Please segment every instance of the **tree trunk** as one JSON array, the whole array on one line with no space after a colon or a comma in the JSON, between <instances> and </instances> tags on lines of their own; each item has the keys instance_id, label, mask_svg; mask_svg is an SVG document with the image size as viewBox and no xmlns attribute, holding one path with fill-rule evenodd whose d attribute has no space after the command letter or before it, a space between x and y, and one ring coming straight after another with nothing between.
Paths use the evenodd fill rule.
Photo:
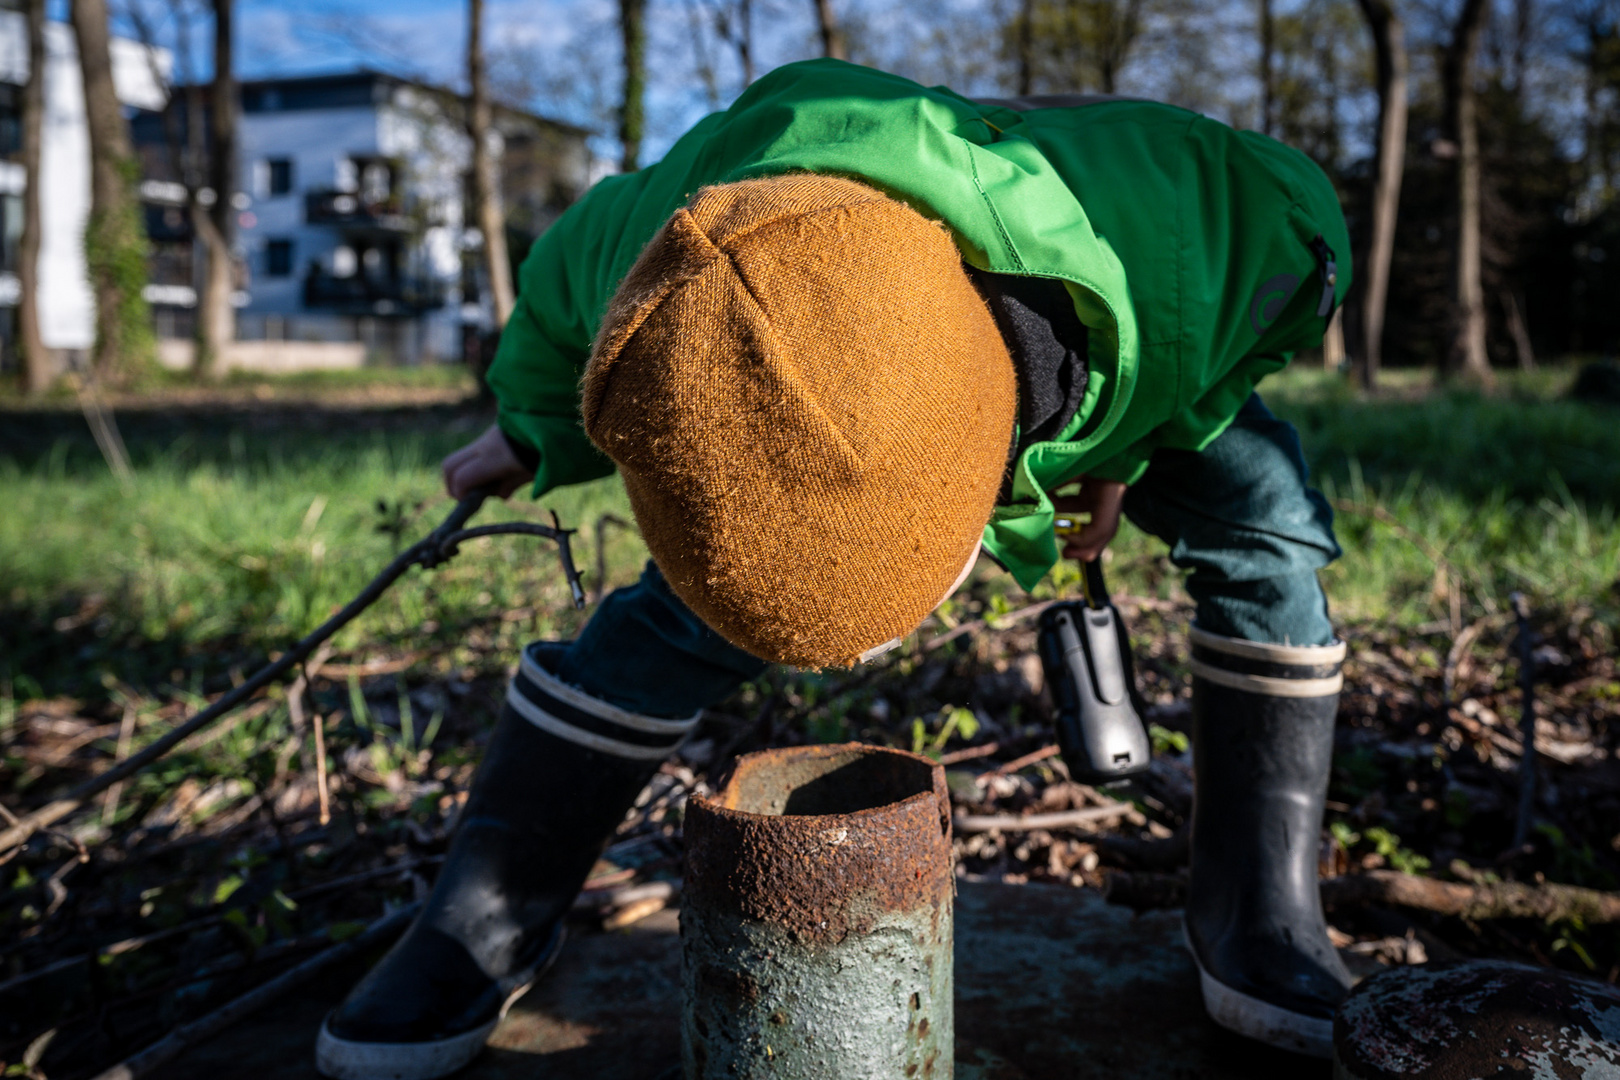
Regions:
<instances>
[{"instance_id":1,"label":"tree trunk","mask_svg":"<svg viewBox=\"0 0 1620 1080\"><path fill-rule=\"evenodd\" d=\"M492 109L490 102L481 40L482 34L483 0L469 0L469 12L467 66L470 95L468 130L472 149L473 192L477 225L483 237L483 249L496 328L502 328L510 316L515 302L496 167L491 146Z\"/></svg>"},{"instance_id":2,"label":"tree trunk","mask_svg":"<svg viewBox=\"0 0 1620 1080\"><path fill-rule=\"evenodd\" d=\"M42 237L40 178L46 56L44 37L46 18L46 0L26 0L28 44L28 78L23 90L21 114L22 136L21 155L25 178L23 228L19 241L17 274L19 285L17 316L17 338L27 390L36 394L48 389L55 376L54 359L43 343L38 312L38 263Z\"/></svg>"},{"instance_id":3,"label":"tree trunk","mask_svg":"<svg viewBox=\"0 0 1620 1080\"><path fill-rule=\"evenodd\" d=\"M1033 28L1035 0L1021 0L1017 29L1017 83L1016 92L1018 96L1027 96L1033 92L1033 81L1034 39Z\"/></svg>"},{"instance_id":4,"label":"tree trunk","mask_svg":"<svg viewBox=\"0 0 1620 1080\"><path fill-rule=\"evenodd\" d=\"M621 171L632 172L639 168L639 154L644 132L644 102L646 78L645 57L646 34L645 25L646 0L619 0L620 18L623 47L623 95L620 113L619 135L622 149Z\"/></svg>"},{"instance_id":5,"label":"tree trunk","mask_svg":"<svg viewBox=\"0 0 1620 1080\"><path fill-rule=\"evenodd\" d=\"M1270 136L1273 131L1275 104L1274 56L1275 48L1275 22L1273 14L1272 0L1259 0L1259 37L1260 41L1259 74L1261 97L1260 131Z\"/></svg>"},{"instance_id":6,"label":"tree trunk","mask_svg":"<svg viewBox=\"0 0 1620 1080\"><path fill-rule=\"evenodd\" d=\"M116 94L109 51L109 27L106 0L72 0L71 12L83 82L91 162L91 204L85 239L87 262L96 305L96 341L93 356L94 373L115 378L129 376L149 362L152 350L152 330L149 312L142 293L147 280L146 245L136 194L138 167L133 157L128 127Z\"/></svg>"},{"instance_id":7,"label":"tree trunk","mask_svg":"<svg viewBox=\"0 0 1620 1080\"><path fill-rule=\"evenodd\" d=\"M1342 308L1334 312L1325 330L1322 345L1324 371L1338 373L1344 366L1346 352L1343 329Z\"/></svg>"},{"instance_id":8,"label":"tree trunk","mask_svg":"<svg viewBox=\"0 0 1620 1080\"><path fill-rule=\"evenodd\" d=\"M744 89L753 83L755 76L753 46L752 0L737 0L738 12L738 31L736 44L742 75Z\"/></svg>"},{"instance_id":9,"label":"tree trunk","mask_svg":"<svg viewBox=\"0 0 1620 1080\"><path fill-rule=\"evenodd\" d=\"M1117 18L1112 6L1100 17L1106 20L1101 37L1102 45L1099 54L1099 88L1102 93L1111 95L1117 92L1118 78L1140 33L1142 0L1125 0L1120 4Z\"/></svg>"},{"instance_id":10,"label":"tree trunk","mask_svg":"<svg viewBox=\"0 0 1620 1080\"><path fill-rule=\"evenodd\" d=\"M1486 319L1481 270L1480 200L1481 170L1475 80L1475 61L1489 0L1465 0L1443 58L1443 79L1448 125L1457 145L1456 195L1458 220L1454 264L1453 338L1447 372L1489 386L1495 381L1486 354Z\"/></svg>"},{"instance_id":11,"label":"tree trunk","mask_svg":"<svg viewBox=\"0 0 1620 1080\"><path fill-rule=\"evenodd\" d=\"M848 59L845 37L832 8L831 0L814 0L824 57L842 60Z\"/></svg>"},{"instance_id":12,"label":"tree trunk","mask_svg":"<svg viewBox=\"0 0 1620 1080\"><path fill-rule=\"evenodd\" d=\"M1373 37L1376 59L1379 107L1378 140L1371 206L1371 221L1362 300L1363 350L1358 375L1365 390L1375 390L1381 365L1387 299L1403 175L1408 109L1408 63L1403 24L1389 0L1358 0Z\"/></svg>"},{"instance_id":13,"label":"tree trunk","mask_svg":"<svg viewBox=\"0 0 1620 1080\"><path fill-rule=\"evenodd\" d=\"M237 209L232 201L238 189L236 133L238 105L233 53L233 0L214 0L214 75L209 90L207 169L207 185L215 195L210 205L192 204L192 218L205 259L198 298L194 374L205 377L223 374L224 353L235 336L233 236ZM193 109L193 126L200 128L201 116Z\"/></svg>"},{"instance_id":14,"label":"tree trunk","mask_svg":"<svg viewBox=\"0 0 1620 1080\"><path fill-rule=\"evenodd\" d=\"M1502 292L1502 300L1506 317L1507 327L1514 344L1518 368L1527 371L1536 369L1536 362L1533 345L1518 297L1512 290Z\"/></svg>"}]
</instances>

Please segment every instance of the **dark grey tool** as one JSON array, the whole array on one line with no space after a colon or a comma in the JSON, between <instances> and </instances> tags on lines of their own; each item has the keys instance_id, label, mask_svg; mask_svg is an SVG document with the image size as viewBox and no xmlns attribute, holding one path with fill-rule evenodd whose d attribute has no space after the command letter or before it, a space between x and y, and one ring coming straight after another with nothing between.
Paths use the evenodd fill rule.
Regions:
<instances>
[{"instance_id":1,"label":"dark grey tool","mask_svg":"<svg viewBox=\"0 0 1620 1080\"><path fill-rule=\"evenodd\" d=\"M1134 703L1135 685L1128 640L1121 616L1109 600L1099 560L1083 564L1085 603L1060 602L1041 613L1038 646L1047 684L1051 687L1056 711L1057 740L1072 779L1093 784L1123 780L1148 771L1152 745Z\"/></svg>"}]
</instances>

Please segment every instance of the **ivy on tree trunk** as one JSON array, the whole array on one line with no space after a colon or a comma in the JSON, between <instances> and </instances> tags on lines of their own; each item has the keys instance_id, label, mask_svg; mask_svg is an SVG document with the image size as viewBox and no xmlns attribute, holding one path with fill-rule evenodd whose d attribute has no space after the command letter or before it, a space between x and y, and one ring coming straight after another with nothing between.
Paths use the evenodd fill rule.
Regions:
<instances>
[{"instance_id":1,"label":"ivy on tree trunk","mask_svg":"<svg viewBox=\"0 0 1620 1080\"><path fill-rule=\"evenodd\" d=\"M109 47L108 11L105 0L72 0L72 20L82 73L91 156L91 207L83 244L96 303L96 338L92 363L96 375L122 380L136 376L153 362L154 338L150 313L142 292L148 280L148 248L136 194L140 170L131 148L129 132L114 86Z\"/></svg>"}]
</instances>

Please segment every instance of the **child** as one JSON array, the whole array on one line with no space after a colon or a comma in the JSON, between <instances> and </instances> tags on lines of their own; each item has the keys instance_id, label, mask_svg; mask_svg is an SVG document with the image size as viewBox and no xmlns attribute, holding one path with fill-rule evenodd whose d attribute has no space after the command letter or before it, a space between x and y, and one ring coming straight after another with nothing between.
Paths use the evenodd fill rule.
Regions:
<instances>
[{"instance_id":1,"label":"child","mask_svg":"<svg viewBox=\"0 0 1620 1080\"><path fill-rule=\"evenodd\" d=\"M1320 337L1348 284L1346 231L1332 185L1301 153L1176 108L1126 99L1074 98L979 102L834 60L779 68L683 137L657 166L601 182L536 243L489 379L501 406L497 425L443 464L451 495L491 483L503 496L532 481L534 494L620 470L653 560L637 585L611 593L574 642L536 642L526 649L437 885L415 925L326 1021L317 1050L320 1069L333 1077L439 1077L471 1060L508 1003L556 953L564 915L602 845L648 778L708 707L775 662L815 668L858 663L910 633L962 579L981 549L1031 589L1058 560L1054 513L1092 515L1061 554L1096 559L1124 514L1167 542L1197 604L1192 646L1197 802L1186 925L1208 1009L1220 1024L1275 1045L1327 1056L1333 1011L1350 986L1324 925L1314 871L1343 656L1315 572L1338 554L1327 505L1310 489L1294 429L1270 415L1253 386ZM1079 478L1080 495L1055 501L1048 493Z\"/></svg>"}]
</instances>

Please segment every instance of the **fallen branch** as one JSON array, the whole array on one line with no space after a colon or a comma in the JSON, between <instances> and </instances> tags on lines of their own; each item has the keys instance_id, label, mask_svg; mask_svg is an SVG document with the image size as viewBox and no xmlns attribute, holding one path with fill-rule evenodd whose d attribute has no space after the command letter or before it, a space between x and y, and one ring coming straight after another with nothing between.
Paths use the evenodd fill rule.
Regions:
<instances>
[{"instance_id":1,"label":"fallen branch","mask_svg":"<svg viewBox=\"0 0 1620 1080\"><path fill-rule=\"evenodd\" d=\"M958 638L978 631L993 622L1002 626L1037 616L1058 601L1043 601L989 619L981 618L960 624L947 632L931 639L922 646L922 652L926 653L931 652Z\"/></svg>"},{"instance_id":2,"label":"fallen branch","mask_svg":"<svg viewBox=\"0 0 1620 1080\"><path fill-rule=\"evenodd\" d=\"M1323 903L1338 906L1379 905L1409 908L1469 919L1530 918L1551 922L1579 919L1588 924L1620 922L1620 895L1563 884L1530 884L1518 882L1472 883L1447 882L1385 869L1326 879L1320 884Z\"/></svg>"},{"instance_id":3,"label":"fallen branch","mask_svg":"<svg viewBox=\"0 0 1620 1080\"><path fill-rule=\"evenodd\" d=\"M1002 776L1017 772L1026 767L1057 755L1061 749L1055 744L1051 744L1037 750L1014 759L998 767L986 775L991 776Z\"/></svg>"},{"instance_id":4,"label":"fallen branch","mask_svg":"<svg viewBox=\"0 0 1620 1080\"><path fill-rule=\"evenodd\" d=\"M225 715L310 656L316 648L373 604L397 579L413 566L436 567L455 555L461 543L473 538L501 534L537 535L554 540L576 608L584 607L585 595L572 559L569 540L573 530L564 530L556 521L552 527L516 522L466 528L461 527L478 510L488 493L480 489L461 500L435 531L400 554L348 604L277 659L205 709L133 755L73 789L69 793L25 815L0 834L0 854L20 846L33 835L81 808L89 799L159 759L192 734Z\"/></svg>"},{"instance_id":5,"label":"fallen branch","mask_svg":"<svg viewBox=\"0 0 1620 1080\"><path fill-rule=\"evenodd\" d=\"M197 1043L209 1038L304 983L325 969L373 946L402 931L415 915L419 905L413 903L380 918L355 937L337 944L195 1021L179 1026L159 1041L100 1074L95 1080L131 1080L149 1074Z\"/></svg>"},{"instance_id":6,"label":"fallen branch","mask_svg":"<svg viewBox=\"0 0 1620 1080\"><path fill-rule=\"evenodd\" d=\"M953 820L953 828L957 833L968 834L992 831L1013 832L1070 828L1116 819L1136 819L1137 824L1145 820L1135 807L1127 803L1113 804L1052 813L1025 815L957 815Z\"/></svg>"},{"instance_id":7,"label":"fallen branch","mask_svg":"<svg viewBox=\"0 0 1620 1080\"><path fill-rule=\"evenodd\" d=\"M1538 782L1535 746L1535 662L1533 650L1533 637L1526 600L1521 592L1516 591L1511 594L1511 605L1517 624L1516 642L1519 664L1519 678L1522 700L1520 731L1521 735L1520 787L1513 846L1517 850L1522 850L1527 841L1535 804Z\"/></svg>"},{"instance_id":8,"label":"fallen branch","mask_svg":"<svg viewBox=\"0 0 1620 1080\"><path fill-rule=\"evenodd\" d=\"M941 754L936 762L942 766L952 765L964 761L992 755L1000 750L1000 742L993 741L980 746L965 748Z\"/></svg>"}]
</instances>

